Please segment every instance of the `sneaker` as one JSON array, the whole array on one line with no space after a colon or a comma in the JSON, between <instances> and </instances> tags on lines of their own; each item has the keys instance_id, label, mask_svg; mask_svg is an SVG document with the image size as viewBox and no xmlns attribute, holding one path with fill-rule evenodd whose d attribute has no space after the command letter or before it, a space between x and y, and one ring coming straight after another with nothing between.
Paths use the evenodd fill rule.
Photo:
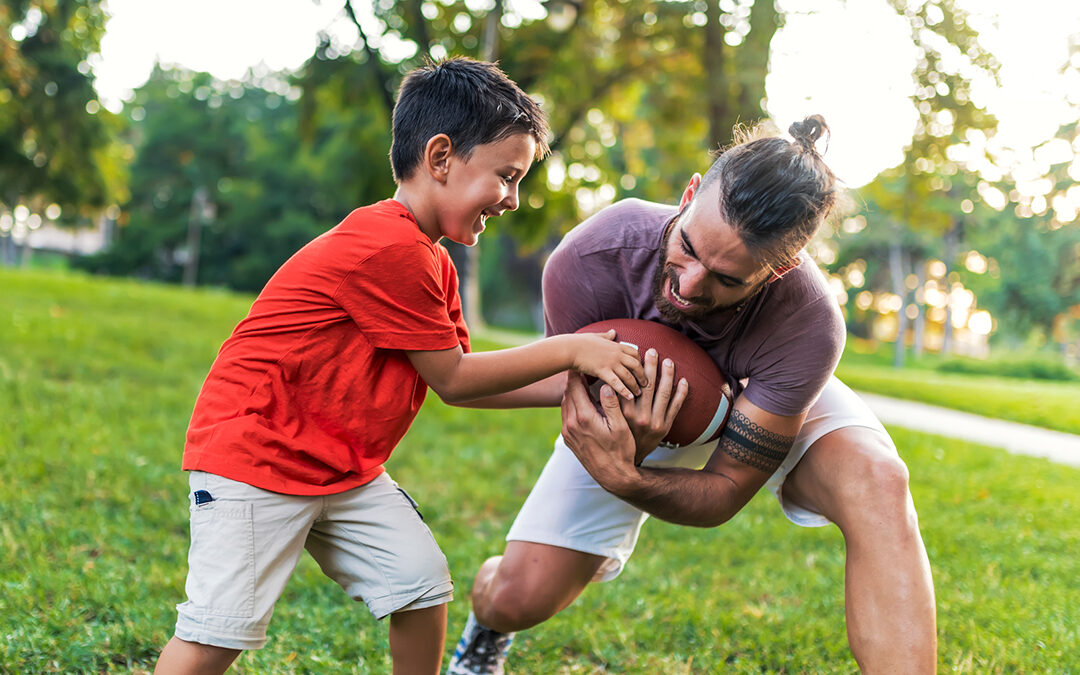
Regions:
<instances>
[{"instance_id":1,"label":"sneaker","mask_svg":"<svg viewBox=\"0 0 1080 675\"><path fill-rule=\"evenodd\" d=\"M466 626L448 666L447 675L503 675L506 657L514 637L515 633L501 633L485 627L478 623L473 613L470 612Z\"/></svg>"}]
</instances>

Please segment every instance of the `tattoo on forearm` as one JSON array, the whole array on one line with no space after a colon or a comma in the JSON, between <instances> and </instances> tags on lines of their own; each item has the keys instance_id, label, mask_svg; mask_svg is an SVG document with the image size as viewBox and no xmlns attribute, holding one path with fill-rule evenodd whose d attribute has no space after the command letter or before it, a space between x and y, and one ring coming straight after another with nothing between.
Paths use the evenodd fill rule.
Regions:
<instances>
[{"instance_id":1,"label":"tattoo on forearm","mask_svg":"<svg viewBox=\"0 0 1080 675\"><path fill-rule=\"evenodd\" d=\"M738 410L733 410L720 442L720 447L726 454L743 463L767 473L772 473L780 466L794 442L794 437L784 436L770 431L755 423Z\"/></svg>"}]
</instances>

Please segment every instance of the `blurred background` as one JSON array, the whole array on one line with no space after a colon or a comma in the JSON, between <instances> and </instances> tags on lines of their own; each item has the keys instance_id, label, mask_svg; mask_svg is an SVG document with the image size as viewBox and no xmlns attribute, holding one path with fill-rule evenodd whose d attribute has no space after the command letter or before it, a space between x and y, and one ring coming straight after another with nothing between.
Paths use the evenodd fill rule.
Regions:
<instances>
[{"instance_id":1,"label":"blurred background","mask_svg":"<svg viewBox=\"0 0 1080 675\"><path fill-rule=\"evenodd\" d=\"M1080 350L1080 7L1074 2L981 0L186 0L3 0L0 4L0 266L66 269L255 293L289 255L357 207L393 195L388 156L393 96L403 74L427 59L459 54L495 61L547 109L555 136L552 155L532 170L522 186L522 208L496 220L477 249L452 251L462 273L469 323L535 333L541 329L539 282L544 259L564 232L604 205L629 196L674 204L691 174L708 168L711 152L730 142L733 125L771 118L781 130L807 114L822 113L833 129L826 158L850 190L844 211L821 232L809 251L827 272L847 318L851 347L896 364L931 358L946 368L978 370L980 360L1006 354L1023 376L1075 379Z\"/></svg>"}]
</instances>

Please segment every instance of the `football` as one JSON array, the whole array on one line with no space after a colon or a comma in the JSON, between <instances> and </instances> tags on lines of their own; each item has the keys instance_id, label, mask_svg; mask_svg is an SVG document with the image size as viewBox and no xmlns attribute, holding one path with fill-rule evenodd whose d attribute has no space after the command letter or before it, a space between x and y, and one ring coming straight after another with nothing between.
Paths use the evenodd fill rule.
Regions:
<instances>
[{"instance_id":1,"label":"football","mask_svg":"<svg viewBox=\"0 0 1080 675\"><path fill-rule=\"evenodd\" d=\"M613 319L593 323L578 329L577 333L590 332L600 333L615 329L617 341L636 346L642 359L649 348L656 349L659 365L667 357L675 363L675 379L685 378L689 386L688 394L671 428L661 444L666 447L679 447L702 444L717 439L723 431L728 419L733 402L732 391L723 373L708 354L688 337L671 328L655 322L637 319ZM597 396L598 388L593 387L593 395Z\"/></svg>"}]
</instances>

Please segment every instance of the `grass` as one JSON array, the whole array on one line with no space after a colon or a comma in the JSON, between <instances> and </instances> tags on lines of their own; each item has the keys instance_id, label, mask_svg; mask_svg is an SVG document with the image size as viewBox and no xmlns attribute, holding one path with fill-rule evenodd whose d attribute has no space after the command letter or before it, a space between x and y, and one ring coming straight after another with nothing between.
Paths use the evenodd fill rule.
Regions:
<instances>
[{"instance_id":1,"label":"grass","mask_svg":"<svg viewBox=\"0 0 1080 675\"><path fill-rule=\"evenodd\" d=\"M1064 382L941 372L922 365L900 369L888 365L875 355L864 355L850 349L845 352L836 374L853 389L933 404L995 418L1008 420L1080 435L1080 382Z\"/></svg>"},{"instance_id":2,"label":"grass","mask_svg":"<svg viewBox=\"0 0 1080 675\"><path fill-rule=\"evenodd\" d=\"M0 503L0 673L136 673L149 671L171 631L183 590L188 538L185 476L178 470L183 436L195 395L218 347L249 306L250 297L34 271L0 270ZM512 673L848 673L857 670L846 645L843 618L843 545L836 528L804 529L787 524L770 498L760 494L734 520L720 528L700 531L649 521L632 563L616 582L591 587L573 607L518 639L509 665ZM1080 470L977 446L893 428L912 473L912 487L937 584L941 670L966 673L1080 673L1080 559ZM448 557L459 595L450 608L449 653L464 620L472 574L485 557L501 551L503 534L543 463L558 427L557 410L490 412L448 408L431 397L389 467L417 500ZM275 613L266 649L242 655L235 673L389 673L385 626L351 601L305 556Z\"/></svg>"}]
</instances>

